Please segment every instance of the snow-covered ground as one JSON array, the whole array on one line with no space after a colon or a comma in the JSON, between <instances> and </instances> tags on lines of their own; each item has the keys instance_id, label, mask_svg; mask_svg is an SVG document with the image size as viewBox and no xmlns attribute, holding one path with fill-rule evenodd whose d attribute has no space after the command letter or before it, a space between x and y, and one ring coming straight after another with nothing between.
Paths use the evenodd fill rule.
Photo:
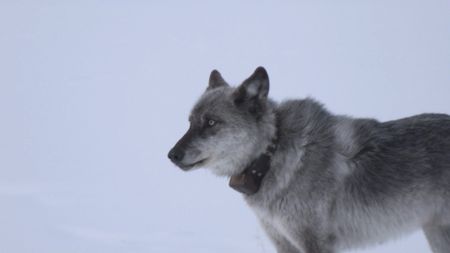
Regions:
<instances>
[{"instance_id":1,"label":"snow-covered ground","mask_svg":"<svg viewBox=\"0 0 450 253\"><path fill-rule=\"evenodd\" d=\"M260 65L267 67L271 80L271 96L276 99L311 96L323 101L332 112L387 120L423 112L450 112L450 1L420 0L266 1L127 1L15 1L1 0L0 5L0 253L178 252L215 253L228 252L275 252L250 211L237 193L228 188L226 179L216 177L203 170L185 174L168 161L165 154L187 128L187 117L190 107L205 88L210 71L217 67L230 83L238 84ZM371 249L355 251L361 253L430 252L423 235L419 231L411 236Z\"/></svg>"}]
</instances>

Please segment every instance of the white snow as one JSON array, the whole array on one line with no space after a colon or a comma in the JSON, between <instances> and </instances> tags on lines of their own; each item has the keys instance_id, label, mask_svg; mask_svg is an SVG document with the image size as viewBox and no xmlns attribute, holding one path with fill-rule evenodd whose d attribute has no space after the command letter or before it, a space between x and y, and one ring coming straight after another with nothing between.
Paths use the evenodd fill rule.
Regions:
<instances>
[{"instance_id":1,"label":"white snow","mask_svg":"<svg viewBox=\"0 0 450 253\"><path fill-rule=\"evenodd\" d=\"M253 215L237 193L228 188L226 179L216 177L204 171L185 173L173 166L166 157L167 152L188 127L187 118L191 106L206 87L210 71L217 68L230 83L237 84L251 74L258 65L266 66L271 80L271 96L276 99L311 96L321 100L332 112L387 120L423 112L450 113L449 87L450 81L450 2L446 0L419 1L415 0L274 1L115 1L5 1L0 1L0 252L16 253L99 252L275 252ZM354 251L361 253L430 252L423 234L419 233L373 249Z\"/></svg>"}]
</instances>

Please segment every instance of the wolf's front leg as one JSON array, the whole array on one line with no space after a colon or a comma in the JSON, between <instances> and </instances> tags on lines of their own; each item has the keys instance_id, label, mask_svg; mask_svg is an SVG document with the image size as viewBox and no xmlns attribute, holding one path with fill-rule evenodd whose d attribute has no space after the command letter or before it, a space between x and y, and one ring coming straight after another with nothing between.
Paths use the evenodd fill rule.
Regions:
<instances>
[{"instance_id":1,"label":"wolf's front leg","mask_svg":"<svg viewBox=\"0 0 450 253\"><path fill-rule=\"evenodd\" d=\"M271 225L270 224L263 221L261 221L261 223L266 233L274 244L277 251L277 253L303 253L293 245Z\"/></svg>"},{"instance_id":2,"label":"wolf's front leg","mask_svg":"<svg viewBox=\"0 0 450 253\"><path fill-rule=\"evenodd\" d=\"M305 253L336 253L333 249L334 236L325 236L325 238L322 237L317 235L312 229L302 230L301 237L302 245L303 245Z\"/></svg>"}]
</instances>

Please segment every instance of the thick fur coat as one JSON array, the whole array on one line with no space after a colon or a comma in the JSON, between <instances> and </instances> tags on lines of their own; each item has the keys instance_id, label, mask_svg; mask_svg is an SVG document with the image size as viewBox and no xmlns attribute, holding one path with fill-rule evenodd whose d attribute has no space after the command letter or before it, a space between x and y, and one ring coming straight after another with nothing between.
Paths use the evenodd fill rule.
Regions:
<instances>
[{"instance_id":1,"label":"thick fur coat","mask_svg":"<svg viewBox=\"0 0 450 253\"><path fill-rule=\"evenodd\" d=\"M274 135L278 135L277 149L272 157L270 170L264 178L258 193L251 195L244 195L244 199L254 211L279 253L333 253L386 241L418 229L423 229L434 253L450 253L450 116L443 114L424 114L393 121L382 122L372 119L359 119L332 114L319 103L309 98L276 103L268 98L269 80L265 70L260 67L238 87L230 87L217 71L212 71L208 88L194 107L190 116L191 127L169 153L169 158L180 167L186 170L205 166L220 175L231 176L241 173L248 164L264 152Z\"/></svg>"}]
</instances>

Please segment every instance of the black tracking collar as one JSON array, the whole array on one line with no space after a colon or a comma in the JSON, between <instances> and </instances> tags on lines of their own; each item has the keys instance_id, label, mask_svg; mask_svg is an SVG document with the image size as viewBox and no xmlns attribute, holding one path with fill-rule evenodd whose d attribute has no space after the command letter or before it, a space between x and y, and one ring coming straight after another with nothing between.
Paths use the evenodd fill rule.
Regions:
<instances>
[{"instance_id":1,"label":"black tracking collar","mask_svg":"<svg viewBox=\"0 0 450 253\"><path fill-rule=\"evenodd\" d=\"M267 147L266 152L261 155L256 159L241 173L237 175L231 177L229 182L229 186L235 190L244 194L249 195L255 194L259 189L261 185L263 179L269 170L271 163L271 159L277 148L278 135L277 133L274 139L273 138L271 144Z\"/></svg>"}]
</instances>

